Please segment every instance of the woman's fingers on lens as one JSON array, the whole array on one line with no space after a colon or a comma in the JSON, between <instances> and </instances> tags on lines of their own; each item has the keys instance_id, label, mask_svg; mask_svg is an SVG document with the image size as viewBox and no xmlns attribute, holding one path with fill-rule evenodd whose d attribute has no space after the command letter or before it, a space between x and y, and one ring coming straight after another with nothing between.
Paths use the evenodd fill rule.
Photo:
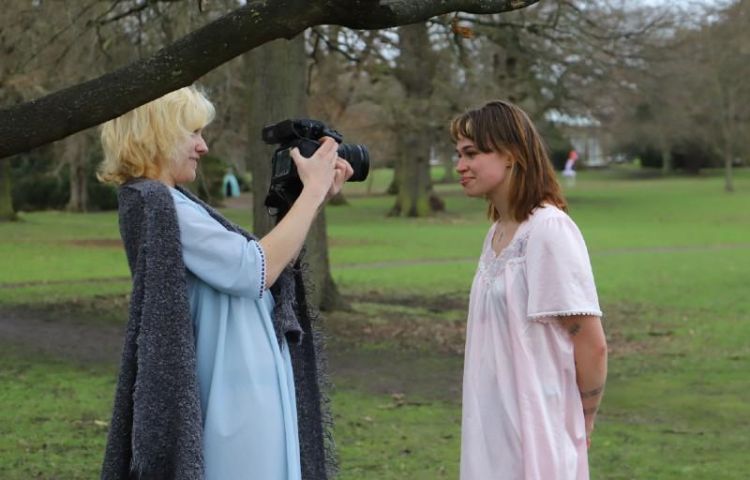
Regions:
<instances>
[{"instance_id":1,"label":"woman's fingers on lens","mask_svg":"<svg viewBox=\"0 0 750 480\"><path fill-rule=\"evenodd\" d=\"M353 169L349 163L345 160L339 157L338 156L335 167L337 171L337 175L340 171L342 177L344 181L348 180L353 174ZM337 177L338 179L338 174Z\"/></svg>"}]
</instances>

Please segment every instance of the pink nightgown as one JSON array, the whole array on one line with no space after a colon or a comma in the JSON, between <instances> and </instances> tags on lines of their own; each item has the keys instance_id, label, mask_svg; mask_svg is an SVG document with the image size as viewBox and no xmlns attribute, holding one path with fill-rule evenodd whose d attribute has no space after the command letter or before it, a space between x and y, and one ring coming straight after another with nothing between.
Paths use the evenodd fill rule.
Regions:
<instances>
[{"instance_id":1,"label":"pink nightgown","mask_svg":"<svg viewBox=\"0 0 750 480\"><path fill-rule=\"evenodd\" d=\"M566 213L552 206L545 206L535 210L519 227L509 245L497 257L491 247L491 240L497 224L492 225L485 240L470 298L464 368L461 467L461 480L582 480L589 479L585 429L580 394L577 386L572 342L568 333L553 317L567 315L601 315L587 250L579 229Z\"/></svg>"}]
</instances>

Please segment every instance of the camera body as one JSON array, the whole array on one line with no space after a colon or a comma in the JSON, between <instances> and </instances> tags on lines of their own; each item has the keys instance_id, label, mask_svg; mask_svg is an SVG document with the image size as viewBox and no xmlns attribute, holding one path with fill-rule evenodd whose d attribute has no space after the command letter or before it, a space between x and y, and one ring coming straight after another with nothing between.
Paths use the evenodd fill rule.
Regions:
<instances>
[{"instance_id":1,"label":"camera body","mask_svg":"<svg viewBox=\"0 0 750 480\"><path fill-rule=\"evenodd\" d=\"M335 130L328 127L322 122L311 119L288 119L273 125L264 127L262 131L262 139L266 144L279 144L273 155L272 162L270 187L265 202L266 207L278 211L285 211L289 209L301 192L303 187L290 152L295 146L305 158L312 156L321 144L318 140L325 136L332 137L339 145L337 154L351 164L354 172L349 181L363 181L367 178L369 171L369 152L364 145L350 144L342 144L343 136Z\"/></svg>"}]
</instances>

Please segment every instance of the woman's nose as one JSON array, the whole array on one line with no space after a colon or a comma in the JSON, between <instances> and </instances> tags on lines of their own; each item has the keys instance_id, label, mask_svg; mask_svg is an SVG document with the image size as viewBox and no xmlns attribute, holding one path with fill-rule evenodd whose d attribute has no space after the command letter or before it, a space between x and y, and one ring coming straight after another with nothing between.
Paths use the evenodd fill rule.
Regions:
<instances>
[{"instance_id":1,"label":"woman's nose","mask_svg":"<svg viewBox=\"0 0 750 480\"><path fill-rule=\"evenodd\" d=\"M208 153L208 148L207 144L203 138L202 136L201 136L196 146L196 152L197 152L202 155Z\"/></svg>"}]
</instances>

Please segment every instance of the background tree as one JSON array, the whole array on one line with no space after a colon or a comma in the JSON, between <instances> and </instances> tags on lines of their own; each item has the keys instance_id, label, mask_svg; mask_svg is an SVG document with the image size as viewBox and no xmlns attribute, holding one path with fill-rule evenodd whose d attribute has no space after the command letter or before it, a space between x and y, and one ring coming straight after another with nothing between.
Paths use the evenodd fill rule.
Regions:
<instances>
[{"instance_id":1,"label":"background tree","mask_svg":"<svg viewBox=\"0 0 750 480\"><path fill-rule=\"evenodd\" d=\"M82 2L64 0L59 2L11 2L2 17L2 42L9 44L4 58L0 96L16 98L18 103L50 91L54 85L68 85L84 81L88 76L104 72L130 60L150 54L166 42L173 41L175 36L190 31L200 21L197 9L177 10L172 3L152 2L145 4L131 1L115 2ZM52 149L39 150L33 156L23 155L15 159L14 176L22 176L14 195L26 208L57 208L61 199L70 211L84 211L90 208L89 197L93 198L93 208L112 208L115 194L95 181L94 172L101 158L96 131L92 129L70 136L55 144ZM49 190L55 183L65 187L57 195L44 195L41 188L33 184L40 179ZM25 48L14 48L22 42ZM205 17L212 17L211 13L205 11ZM30 178L29 171L37 178Z\"/></svg>"},{"instance_id":2,"label":"background tree","mask_svg":"<svg viewBox=\"0 0 750 480\"><path fill-rule=\"evenodd\" d=\"M0 116L0 139L9 140L0 147L1 157L53 140L114 117L167 92L190 83L202 74L241 53L275 38L292 36L307 27L321 23L338 23L359 28L375 28L414 22L445 11L446 7L436 2L415 2L407 8L399 4L381 5L377 2L357 2L357 8L336 8L320 10L311 7L310 2L293 2L289 5L270 5L264 2L253 2L209 23L204 27L176 41L182 29L191 30L195 25L190 15L184 22L172 21L169 10L173 2L114 2L84 25L95 25L96 35L102 35L102 29L114 30L110 40L118 35L131 41L144 58L114 72L31 102L6 108ZM311 233L309 249L313 271L322 272L323 278L317 281L320 300L312 303L335 305L339 296L330 277L326 245L325 217L321 215ZM282 98L290 99L289 94L277 95L269 94L272 86L279 86L285 79L294 77L294 71L269 72L265 80L261 78L263 97L278 105ZM535 2L477 2L465 1L449 7L475 9L479 11L502 11L521 7ZM264 215L258 213L258 194L267 190L267 177L262 167L255 166L254 189L256 200L256 222L263 222ZM252 72L261 72L283 64L277 60L285 56L276 56L259 67L250 60ZM283 17L287 21L282 24L263 20ZM75 148L69 147L70 158L80 158ZM170 45L155 54L147 55L162 44ZM73 195L74 202L80 204L84 198L80 195ZM98 46L107 54L107 41ZM256 231L262 235L266 227L258 225ZM257 106L252 111L274 112ZM293 115L272 115L274 120ZM257 124L251 123L250 131L257 131ZM75 179L80 169L76 166L73 170ZM73 187L73 192L80 192L80 187ZM264 154L253 158L270 158ZM323 12L338 12L326 16Z\"/></svg>"},{"instance_id":3,"label":"background tree","mask_svg":"<svg viewBox=\"0 0 750 480\"><path fill-rule=\"evenodd\" d=\"M271 172L271 160L274 150L278 145L265 145L261 140L262 127L290 118L303 118L307 116L307 84L308 58L305 51L305 37L302 33L292 40L275 40L248 53L248 75L250 79L250 117L248 134L251 140L248 144L248 167L253 173L253 231L260 237L272 229L273 222L264 204L265 196L269 189ZM318 308L329 310L346 306L331 276L328 252L325 213L323 208L316 219L307 238L305 259L310 269L310 302ZM312 98L313 104L318 99Z\"/></svg>"},{"instance_id":4,"label":"background tree","mask_svg":"<svg viewBox=\"0 0 750 480\"><path fill-rule=\"evenodd\" d=\"M0 165L0 222L5 221L12 221L18 219L13 206L11 192L12 188L11 183L11 167L10 162L2 162Z\"/></svg>"},{"instance_id":5,"label":"background tree","mask_svg":"<svg viewBox=\"0 0 750 480\"><path fill-rule=\"evenodd\" d=\"M590 124L600 123L597 118L605 113L601 98L617 84L609 78L610 74L637 59L641 47L660 20L613 7L601 1L595 4L560 0L541 3L531 8L499 15L484 16L461 14L434 18L424 27L426 40L416 49L406 36L404 27L372 33L339 29L325 40L334 56L361 74L362 83L350 82L348 77L331 75L326 83L327 92L346 89L348 99L376 98L382 103L380 122L392 131L389 137L396 150L388 153L386 164L395 166L394 181L388 193L399 193L400 171L404 170L414 192L401 191L393 211L400 214L403 199L418 198L416 186L423 185L426 192L431 191L424 160L421 170L404 161L418 164L423 157L441 158L447 172L452 172L452 147L449 143L445 126L446 120L468 106L475 105L492 98L505 98L520 104L527 110L550 142L554 157L566 156L570 146L557 125L559 118L587 119ZM416 132L423 143L417 150L405 145L411 132ZM415 215L419 209L407 208L404 214ZM410 69L420 73L416 77L408 75ZM636 15L639 21L627 21ZM415 24L407 29L420 28Z\"/></svg>"},{"instance_id":6,"label":"background tree","mask_svg":"<svg viewBox=\"0 0 750 480\"><path fill-rule=\"evenodd\" d=\"M0 56L0 105L10 105L23 102L35 89L40 80L37 73L34 69L24 70L28 53L25 49L21 48L18 40L21 35L27 35L29 44L38 47L39 40L37 23L34 18L40 6L36 5L24 5L16 2L5 6L0 12ZM11 163L5 160L0 167L0 221L16 220L17 216L13 205L12 192L13 187ZM35 93L39 95L38 89Z\"/></svg>"},{"instance_id":7,"label":"background tree","mask_svg":"<svg viewBox=\"0 0 750 480\"><path fill-rule=\"evenodd\" d=\"M713 22L708 22L699 30L692 32L688 51L699 67L686 78L692 101L687 103L695 128L696 135L710 145L722 160L725 173L725 191L733 192L732 169L734 161L743 154L748 155L747 139L750 132L750 85L747 81L750 75L750 1L741 0L718 12Z\"/></svg>"},{"instance_id":8,"label":"background tree","mask_svg":"<svg viewBox=\"0 0 750 480\"><path fill-rule=\"evenodd\" d=\"M457 78L464 91L470 92L479 101L497 97L506 98L520 105L540 124L551 118L555 121L560 117L596 117L606 114L606 105L600 99L617 86L623 69L639 61L642 47L652 41L649 35L664 21L659 15L644 16L640 10L630 9L606 1L590 2L551 0L523 10L500 15L479 16L459 14L456 18L462 29L467 29L473 34L456 37L465 73Z\"/></svg>"},{"instance_id":9,"label":"background tree","mask_svg":"<svg viewBox=\"0 0 750 480\"><path fill-rule=\"evenodd\" d=\"M394 115L394 125L398 146L394 177L397 187L396 200L390 214L396 216L420 217L444 209L444 204L434 195L430 173L430 157L432 141L430 101L434 88L433 84L437 67L437 57L430 41L427 23L417 23L398 28L399 48L399 55L396 61L395 75L404 90L404 103L394 105L397 109Z\"/></svg>"},{"instance_id":10,"label":"background tree","mask_svg":"<svg viewBox=\"0 0 750 480\"><path fill-rule=\"evenodd\" d=\"M748 155L745 139L750 123L750 116L747 106L750 101L750 89L744 80L750 67L750 40L747 28L748 0L740 0L717 6L694 8L686 11L640 12L645 15L660 15L663 21L649 34L649 43L630 58L630 64L618 71L616 77L620 84L614 84L608 95L611 105L605 124L622 150L640 158L643 166L661 167L665 173L677 168L694 173L707 166L723 166L725 171L725 190L732 191L732 165Z\"/></svg>"},{"instance_id":11,"label":"background tree","mask_svg":"<svg viewBox=\"0 0 750 480\"><path fill-rule=\"evenodd\" d=\"M0 110L0 159L58 139L108 120L178 88L189 85L204 74L238 55L277 38L291 38L309 27L322 24L335 24L360 29L377 29L415 22L456 10L464 10L479 13L494 13L527 7L538 0L458 0L448 3L432 0L415 0L407 3L360 0L353 3L343 0L330 0L271 2L257 0L240 7L169 45L151 56L84 83L75 85L33 101Z\"/></svg>"}]
</instances>

